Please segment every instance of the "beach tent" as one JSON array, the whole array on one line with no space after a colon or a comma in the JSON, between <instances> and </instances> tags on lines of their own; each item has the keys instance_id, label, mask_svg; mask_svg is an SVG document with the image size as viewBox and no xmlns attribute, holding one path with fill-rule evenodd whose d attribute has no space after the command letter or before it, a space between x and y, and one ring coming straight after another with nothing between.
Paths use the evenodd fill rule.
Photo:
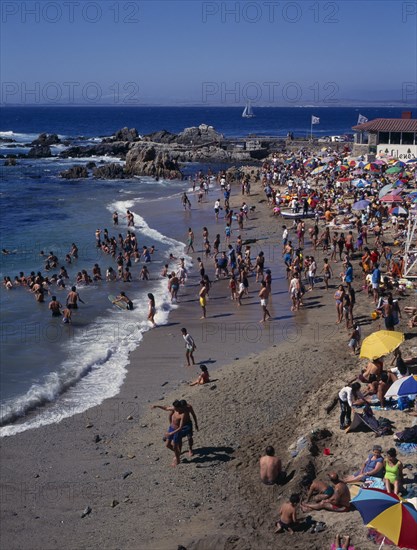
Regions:
<instances>
[{"instance_id":1,"label":"beach tent","mask_svg":"<svg viewBox=\"0 0 417 550\"><path fill-rule=\"evenodd\" d=\"M372 411L368 412L364 410L363 414L355 412L352 422L349 427L345 431L346 433L354 431L372 431L378 434L380 429L378 421L373 414Z\"/></svg>"}]
</instances>

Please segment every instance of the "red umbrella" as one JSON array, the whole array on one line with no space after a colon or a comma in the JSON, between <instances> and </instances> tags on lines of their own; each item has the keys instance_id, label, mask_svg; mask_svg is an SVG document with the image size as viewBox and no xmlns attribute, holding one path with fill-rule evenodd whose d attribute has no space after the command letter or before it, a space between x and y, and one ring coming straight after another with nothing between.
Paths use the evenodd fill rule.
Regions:
<instances>
[{"instance_id":1,"label":"red umbrella","mask_svg":"<svg viewBox=\"0 0 417 550\"><path fill-rule=\"evenodd\" d=\"M402 197L401 199L400 193L389 193L381 198L380 200L383 202L402 202Z\"/></svg>"}]
</instances>

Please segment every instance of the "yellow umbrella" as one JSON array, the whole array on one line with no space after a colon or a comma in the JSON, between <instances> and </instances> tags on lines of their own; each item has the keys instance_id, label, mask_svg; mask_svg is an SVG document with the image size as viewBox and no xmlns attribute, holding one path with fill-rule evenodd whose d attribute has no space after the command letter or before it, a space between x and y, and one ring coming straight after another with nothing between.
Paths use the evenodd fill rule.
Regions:
<instances>
[{"instance_id":1,"label":"yellow umbrella","mask_svg":"<svg viewBox=\"0 0 417 550\"><path fill-rule=\"evenodd\" d=\"M365 338L361 346L360 355L361 358L367 358L373 360L386 355L396 349L404 340L404 334L399 332L382 330L375 332L366 338Z\"/></svg>"}]
</instances>

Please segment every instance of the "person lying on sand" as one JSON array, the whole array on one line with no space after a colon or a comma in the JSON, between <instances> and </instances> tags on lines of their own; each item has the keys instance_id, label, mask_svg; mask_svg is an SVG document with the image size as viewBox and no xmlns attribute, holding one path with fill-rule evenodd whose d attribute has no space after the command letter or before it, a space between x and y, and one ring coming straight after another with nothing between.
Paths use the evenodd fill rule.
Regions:
<instances>
[{"instance_id":1,"label":"person lying on sand","mask_svg":"<svg viewBox=\"0 0 417 550\"><path fill-rule=\"evenodd\" d=\"M201 373L197 379L193 382L189 384L191 385L189 386L202 385L211 381L210 380L208 369L205 365L200 365Z\"/></svg>"},{"instance_id":2,"label":"person lying on sand","mask_svg":"<svg viewBox=\"0 0 417 550\"><path fill-rule=\"evenodd\" d=\"M310 510L325 510L342 513L350 511L350 493L347 484L341 480L336 472L332 472L328 475L330 480L334 486L334 492L332 496L316 504L308 504L307 502L301 503L301 508L304 513Z\"/></svg>"},{"instance_id":3,"label":"person lying on sand","mask_svg":"<svg viewBox=\"0 0 417 550\"><path fill-rule=\"evenodd\" d=\"M335 550L348 550L350 542L350 538L349 535L344 536L344 540L342 544L340 533L336 535L334 546L335 546Z\"/></svg>"},{"instance_id":4,"label":"person lying on sand","mask_svg":"<svg viewBox=\"0 0 417 550\"><path fill-rule=\"evenodd\" d=\"M260 468L260 477L262 482L267 485L273 485L277 483L279 479L282 474L282 464L281 459L275 456L275 451L272 446L268 446L265 450L265 455L261 457L259 462Z\"/></svg>"},{"instance_id":5,"label":"person lying on sand","mask_svg":"<svg viewBox=\"0 0 417 550\"><path fill-rule=\"evenodd\" d=\"M295 534L293 529L297 523L297 519L296 510L298 505L300 501L300 496L297 494L292 494L288 502L284 503L279 510L280 520L276 523L276 527L275 534L283 531L287 531L291 534Z\"/></svg>"},{"instance_id":6,"label":"person lying on sand","mask_svg":"<svg viewBox=\"0 0 417 550\"><path fill-rule=\"evenodd\" d=\"M334 489L332 485L318 479L314 479L309 489L307 496L306 502L310 502L312 497L315 502L319 502L327 499L334 494Z\"/></svg>"}]
</instances>

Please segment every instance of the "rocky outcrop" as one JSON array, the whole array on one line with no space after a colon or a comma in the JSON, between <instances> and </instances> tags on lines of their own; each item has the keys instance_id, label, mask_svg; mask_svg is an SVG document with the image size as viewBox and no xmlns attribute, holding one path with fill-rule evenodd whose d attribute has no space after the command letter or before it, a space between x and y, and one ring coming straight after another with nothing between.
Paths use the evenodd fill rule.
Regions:
<instances>
[{"instance_id":1,"label":"rocky outcrop","mask_svg":"<svg viewBox=\"0 0 417 550\"><path fill-rule=\"evenodd\" d=\"M60 158L76 158L96 156L113 156L121 158L125 158L127 153L132 146L131 142L103 142L99 144L87 146L76 146L70 147L59 154Z\"/></svg>"},{"instance_id":2,"label":"rocky outcrop","mask_svg":"<svg viewBox=\"0 0 417 550\"><path fill-rule=\"evenodd\" d=\"M123 179L130 176L126 174L123 166L119 164L115 163L108 163L93 170L93 176L98 179Z\"/></svg>"},{"instance_id":3,"label":"rocky outcrop","mask_svg":"<svg viewBox=\"0 0 417 550\"><path fill-rule=\"evenodd\" d=\"M49 146L45 145L37 145L33 147L32 147L27 154L28 159L29 158L47 158L52 156L51 150Z\"/></svg>"},{"instance_id":4,"label":"rocky outcrop","mask_svg":"<svg viewBox=\"0 0 417 550\"><path fill-rule=\"evenodd\" d=\"M195 127L187 128L182 131L176 138L175 142L178 144L195 146L210 143L218 143L224 139L224 135L219 133L211 126L204 124L199 125L201 126Z\"/></svg>"},{"instance_id":5,"label":"rocky outcrop","mask_svg":"<svg viewBox=\"0 0 417 550\"><path fill-rule=\"evenodd\" d=\"M175 142L177 138L177 135L165 130L161 130L161 131L154 132L150 134L145 135L143 138L144 141L148 141L156 143L170 144Z\"/></svg>"},{"instance_id":6,"label":"rocky outcrop","mask_svg":"<svg viewBox=\"0 0 417 550\"><path fill-rule=\"evenodd\" d=\"M48 146L62 143L57 134L52 134L42 133L31 144L33 146L41 145L42 146Z\"/></svg>"},{"instance_id":7,"label":"rocky outcrop","mask_svg":"<svg viewBox=\"0 0 417 550\"><path fill-rule=\"evenodd\" d=\"M91 161L86 164L86 168L90 170L96 168L96 166L97 166L95 162Z\"/></svg>"},{"instance_id":8,"label":"rocky outcrop","mask_svg":"<svg viewBox=\"0 0 417 550\"><path fill-rule=\"evenodd\" d=\"M69 169L61 172L60 175L62 178L69 179L84 179L88 178L88 171L86 167L85 166L75 165Z\"/></svg>"},{"instance_id":9,"label":"rocky outcrop","mask_svg":"<svg viewBox=\"0 0 417 550\"><path fill-rule=\"evenodd\" d=\"M138 144L130 150L126 158L126 165L125 169L127 174L131 176L136 175L143 175L161 178L172 179L182 178L178 162L170 153L168 150L162 150L157 148L154 144L150 145Z\"/></svg>"},{"instance_id":10,"label":"rocky outcrop","mask_svg":"<svg viewBox=\"0 0 417 550\"><path fill-rule=\"evenodd\" d=\"M140 137L136 128L129 129L126 127L123 128L115 133L114 138L111 139L114 141L124 141L131 142L135 141Z\"/></svg>"}]
</instances>

